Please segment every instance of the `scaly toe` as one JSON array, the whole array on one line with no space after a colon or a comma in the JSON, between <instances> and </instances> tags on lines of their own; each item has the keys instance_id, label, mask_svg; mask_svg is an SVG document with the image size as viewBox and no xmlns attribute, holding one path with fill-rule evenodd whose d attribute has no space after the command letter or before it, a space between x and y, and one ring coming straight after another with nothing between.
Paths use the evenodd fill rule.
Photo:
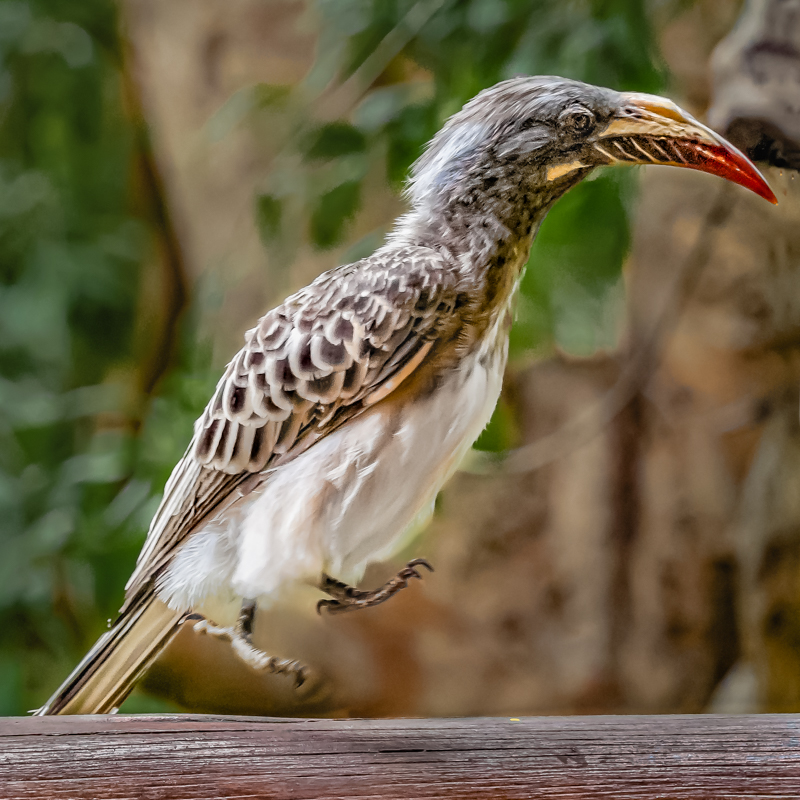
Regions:
<instances>
[{"instance_id":1,"label":"scaly toe","mask_svg":"<svg viewBox=\"0 0 800 800\"><path fill-rule=\"evenodd\" d=\"M193 624L193 630L199 634L205 634L215 638L226 640L233 638L234 634L232 628L221 627L206 619L202 618Z\"/></svg>"}]
</instances>

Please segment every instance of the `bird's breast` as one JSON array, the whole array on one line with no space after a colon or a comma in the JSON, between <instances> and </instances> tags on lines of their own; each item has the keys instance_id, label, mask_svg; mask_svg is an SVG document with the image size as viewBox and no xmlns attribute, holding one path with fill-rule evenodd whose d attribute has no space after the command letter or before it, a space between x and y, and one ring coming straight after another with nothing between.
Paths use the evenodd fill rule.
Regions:
<instances>
[{"instance_id":1,"label":"bird's breast","mask_svg":"<svg viewBox=\"0 0 800 800\"><path fill-rule=\"evenodd\" d=\"M487 424L499 397L506 355L505 335L492 341L486 340L439 376L435 390L425 394L408 393L395 399L388 398L341 433L335 451L339 454L328 475L341 475L335 492L329 494L325 505L332 564L344 574L359 573L367 562L386 558L403 545L406 539L420 527L432 510L435 498Z\"/></svg>"}]
</instances>

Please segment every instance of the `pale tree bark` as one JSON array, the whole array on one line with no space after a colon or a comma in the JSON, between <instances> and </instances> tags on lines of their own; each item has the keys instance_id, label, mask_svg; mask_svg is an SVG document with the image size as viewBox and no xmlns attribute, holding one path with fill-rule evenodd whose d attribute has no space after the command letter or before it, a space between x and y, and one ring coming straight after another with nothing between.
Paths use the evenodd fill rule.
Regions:
<instances>
[{"instance_id":1,"label":"pale tree bark","mask_svg":"<svg viewBox=\"0 0 800 800\"><path fill-rule=\"evenodd\" d=\"M800 168L800 2L796 0L749 0L734 30L715 50L712 63L714 78L714 103L709 112L709 121L755 157L780 167Z\"/></svg>"},{"instance_id":2,"label":"pale tree bark","mask_svg":"<svg viewBox=\"0 0 800 800\"><path fill-rule=\"evenodd\" d=\"M800 707L800 446L796 389L800 376L800 174L791 170L800 170L800 2L796 0L750 0L735 30L714 53L715 100L709 119L750 154L787 170L780 173L783 228L765 234L750 250L767 273L750 295L753 317L750 360L772 374L785 376L772 387L763 407L764 428L744 484L734 528L741 571L740 620L743 636L743 658L753 671L758 702L765 711L789 711Z\"/></svg>"}]
</instances>

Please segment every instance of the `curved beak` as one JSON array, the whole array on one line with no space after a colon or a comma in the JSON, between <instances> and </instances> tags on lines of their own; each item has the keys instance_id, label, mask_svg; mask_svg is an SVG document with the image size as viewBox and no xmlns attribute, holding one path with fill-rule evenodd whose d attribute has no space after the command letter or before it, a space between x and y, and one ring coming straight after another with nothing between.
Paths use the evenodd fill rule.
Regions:
<instances>
[{"instance_id":1,"label":"curved beak","mask_svg":"<svg viewBox=\"0 0 800 800\"><path fill-rule=\"evenodd\" d=\"M762 175L755 166L745 155L719 135L665 98L641 93L622 93L619 111L594 144L594 148L610 163L662 164L698 170L719 176L743 186L776 205L777 199Z\"/></svg>"}]
</instances>

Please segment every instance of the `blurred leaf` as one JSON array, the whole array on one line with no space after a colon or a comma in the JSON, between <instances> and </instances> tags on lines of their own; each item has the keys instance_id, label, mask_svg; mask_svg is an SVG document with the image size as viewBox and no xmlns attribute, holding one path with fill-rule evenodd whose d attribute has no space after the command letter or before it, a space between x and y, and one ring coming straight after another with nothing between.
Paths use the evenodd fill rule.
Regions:
<instances>
[{"instance_id":1,"label":"blurred leaf","mask_svg":"<svg viewBox=\"0 0 800 800\"><path fill-rule=\"evenodd\" d=\"M386 159L388 180L395 188L399 188L405 180L410 166L421 154L425 145L435 131L437 119L436 105L433 101L427 104L410 105L405 108L387 125L386 132L388 138Z\"/></svg>"},{"instance_id":2,"label":"blurred leaf","mask_svg":"<svg viewBox=\"0 0 800 800\"><path fill-rule=\"evenodd\" d=\"M291 86L261 83L244 87L233 93L210 118L205 125L206 134L211 142L217 142L221 140L246 119L256 111L278 111L285 110L291 98Z\"/></svg>"},{"instance_id":3,"label":"blurred leaf","mask_svg":"<svg viewBox=\"0 0 800 800\"><path fill-rule=\"evenodd\" d=\"M20 44L20 50L24 53L55 52L60 54L71 68L86 66L91 61L93 54L93 48L91 39L83 29L71 22L57 22L51 19L46 18L37 21L28 28Z\"/></svg>"},{"instance_id":4,"label":"blurred leaf","mask_svg":"<svg viewBox=\"0 0 800 800\"><path fill-rule=\"evenodd\" d=\"M343 122L334 122L320 127L311 132L306 138L303 149L305 157L310 161L319 160L330 160L340 156L363 152L366 148L367 141L363 133L353 126Z\"/></svg>"},{"instance_id":5,"label":"blurred leaf","mask_svg":"<svg viewBox=\"0 0 800 800\"><path fill-rule=\"evenodd\" d=\"M486 34L491 32L507 21L510 15L508 3L500 1L491 3L484 0L472 0L468 6L467 17L468 24L477 32Z\"/></svg>"},{"instance_id":6,"label":"blurred leaf","mask_svg":"<svg viewBox=\"0 0 800 800\"><path fill-rule=\"evenodd\" d=\"M354 112L354 122L363 132L372 133L378 131L394 120L409 106L424 103L430 103L432 99L433 89L430 83L419 81L409 84L401 84L375 89L369 92Z\"/></svg>"},{"instance_id":7,"label":"blurred leaf","mask_svg":"<svg viewBox=\"0 0 800 800\"><path fill-rule=\"evenodd\" d=\"M269 243L275 240L280 233L282 213L282 204L279 199L269 194L262 194L257 197L256 202L256 221L261 238L265 243Z\"/></svg>"},{"instance_id":8,"label":"blurred leaf","mask_svg":"<svg viewBox=\"0 0 800 800\"><path fill-rule=\"evenodd\" d=\"M360 203L360 183L355 181L347 181L322 195L312 213L310 225L310 234L312 242L318 247L322 249L333 247L341 241L346 223L355 215Z\"/></svg>"},{"instance_id":9,"label":"blurred leaf","mask_svg":"<svg viewBox=\"0 0 800 800\"><path fill-rule=\"evenodd\" d=\"M19 699L22 693L22 671L19 663L7 657L0 657L0 716L9 715L15 715L20 712Z\"/></svg>"},{"instance_id":10,"label":"blurred leaf","mask_svg":"<svg viewBox=\"0 0 800 800\"><path fill-rule=\"evenodd\" d=\"M502 395L490 422L474 444L475 449L483 451L496 452L507 451L518 446L520 442L518 421L515 416L514 410Z\"/></svg>"},{"instance_id":11,"label":"blurred leaf","mask_svg":"<svg viewBox=\"0 0 800 800\"><path fill-rule=\"evenodd\" d=\"M259 83L254 88L254 99L257 106L261 108L282 108L286 106L292 94L292 87L288 85Z\"/></svg>"},{"instance_id":12,"label":"blurred leaf","mask_svg":"<svg viewBox=\"0 0 800 800\"><path fill-rule=\"evenodd\" d=\"M630 241L629 223L626 210L626 198L632 189L632 171L625 168L610 168L597 174L596 179L582 182L556 203L546 218L534 243L529 264L521 285L523 299L511 335L511 356L518 356L548 337L567 349L570 335L564 336L566 314L575 314L577 309L582 309L579 323L582 330L580 351L585 354L594 348L586 340L586 331L599 330L604 313L604 300L614 301L609 291L619 278ZM596 302L587 304L584 298L597 298Z\"/></svg>"}]
</instances>

